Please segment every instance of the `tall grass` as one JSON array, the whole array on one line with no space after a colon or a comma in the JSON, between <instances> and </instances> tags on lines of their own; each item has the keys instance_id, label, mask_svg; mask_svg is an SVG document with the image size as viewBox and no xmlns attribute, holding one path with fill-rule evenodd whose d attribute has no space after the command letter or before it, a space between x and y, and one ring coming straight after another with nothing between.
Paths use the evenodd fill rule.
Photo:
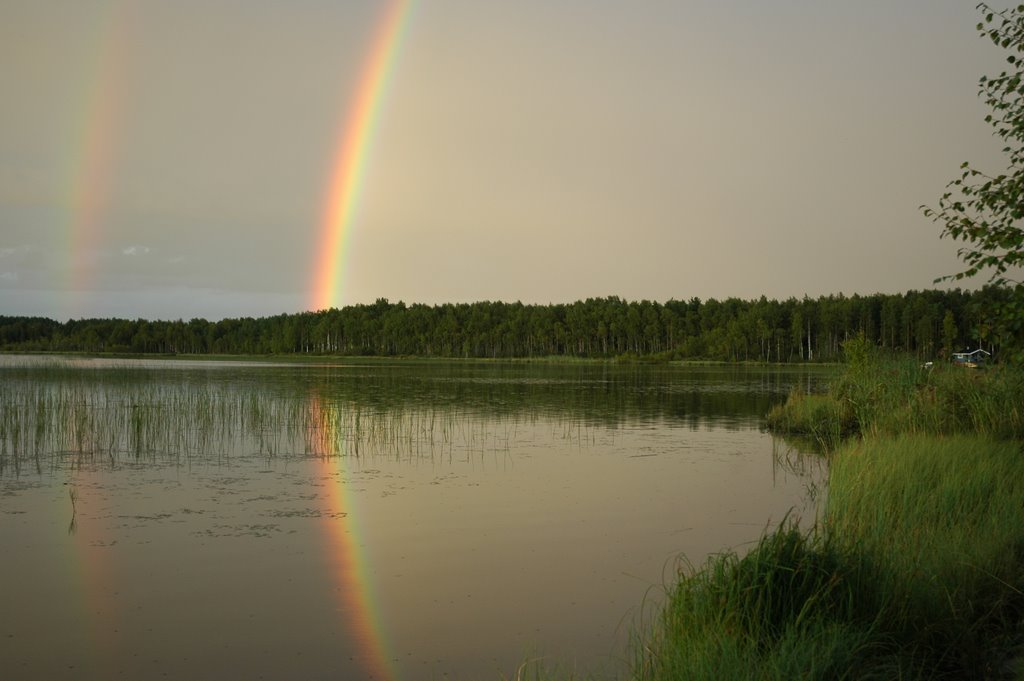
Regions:
<instances>
[{"instance_id":1,"label":"tall grass","mask_svg":"<svg viewBox=\"0 0 1024 681\"><path fill-rule=\"evenodd\" d=\"M793 521L768 534L746 555L729 552L714 556L698 569L683 569L658 619L639 634L634 644L635 678L643 680L716 679L1005 679L1013 646L1021 641L1024 612L1024 472L1020 445L980 436L903 436L865 439L842 446L832 457L829 497L823 517L813 530L803 533Z\"/></svg>"},{"instance_id":2,"label":"tall grass","mask_svg":"<svg viewBox=\"0 0 1024 681\"><path fill-rule=\"evenodd\" d=\"M884 595L877 606L905 642L931 654L938 670L956 673L967 669L976 679L994 671L988 664L1019 635L1024 609L1024 464L1020 442L996 442L985 436L921 437L907 436L850 443L832 461L824 528L830 538L872 568L877 593Z\"/></svg>"},{"instance_id":3,"label":"tall grass","mask_svg":"<svg viewBox=\"0 0 1024 681\"><path fill-rule=\"evenodd\" d=\"M632 678L638 681L831 679L1024 679L1024 372L1007 367L975 372L949 366L924 367L913 361L881 360L862 341L849 344L849 363L824 396L795 391L768 416L771 429L808 436L829 454L828 498L810 531L792 517L746 552L726 551L695 567L684 563L656 616L639 627L632 641Z\"/></svg>"},{"instance_id":4,"label":"tall grass","mask_svg":"<svg viewBox=\"0 0 1024 681\"><path fill-rule=\"evenodd\" d=\"M927 368L912 360L879 360L864 365L849 366L831 385L827 394L810 396L795 391L784 404L775 406L767 416L768 427L775 432L812 436L830 450L850 434L874 435L979 433L1001 439L1024 438L1024 371L1011 367L995 367L981 372L948 365L937 365Z\"/></svg>"},{"instance_id":5,"label":"tall grass","mask_svg":"<svg viewBox=\"0 0 1024 681\"><path fill-rule=\"evenodd\" d=\"M768 535L745 557L731 551L711 557L700 569L683 572L658 620L635 641L635 675L638 679L662 681L688 679L846 679L870 650L873 639L871 618L858 612L857 595L840 555L828 544L817 545L792 522Z\"/></svg>"},{"instance_id":6,"label":"tall grass","mask_svg":"<svg viewBox=\"0 0 1024 681\"><path fill-rule=\"evenodd\" d=\"M857 423L851 410L840 401L829 395L818 395L808 394L798 389L791 393L784 404L774 406L767 416L768 426L772 431L801 436L811 441L821 450L826 451L832 450L845 438L857 431Z\"/></svg>"},{"instance_id":7,"label":"tall grass","mask_svg":"<svg viewBox=\"0 0 1024 681\"><path fill-rule=\"evenodd\" d=\"M1011 367L997 367L983 371L973 371L950 365L938 365L928 369L909 361L879 362L870 372L846 371L830 390L831 397L849 407L861 433L871 435L921 433L938 434L979 433L998 438L1024 438L1024 405L1020 402L1024 391L1024 371Z\"/></svg>"}]
</instances>

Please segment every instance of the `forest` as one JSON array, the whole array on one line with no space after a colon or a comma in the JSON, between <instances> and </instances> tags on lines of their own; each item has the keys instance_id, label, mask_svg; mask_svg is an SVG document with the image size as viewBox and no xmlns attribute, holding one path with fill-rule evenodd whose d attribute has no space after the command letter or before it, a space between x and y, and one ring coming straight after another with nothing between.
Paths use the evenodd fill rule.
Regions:
<instances>
[{"instance_id":1,"label":"forest","mask_svg":"<svg viewBox=\"0 0 1024 681\"><path fill-rule=\"evenodd\" d=\"M629 301L615 297L593 298L568 304L534 304L490 302L433 305L394 303L379 298L375 303L258 318L229 318L214 322L201 319L166 321L114 319L83 319L61 322L39 317L0 316L0 351L40 352L269 355L292 354L466 358L531 358L550 357L777 362L840 360L841 342L860 333L880 348L928 360L946 357L952 352L982 347L998 356L1001 340L996 319L1011 292L993 285L974 292L957 289L911 291L901 294L839 295L783 300L756 299Z\"/></svg>"}]
</instances>

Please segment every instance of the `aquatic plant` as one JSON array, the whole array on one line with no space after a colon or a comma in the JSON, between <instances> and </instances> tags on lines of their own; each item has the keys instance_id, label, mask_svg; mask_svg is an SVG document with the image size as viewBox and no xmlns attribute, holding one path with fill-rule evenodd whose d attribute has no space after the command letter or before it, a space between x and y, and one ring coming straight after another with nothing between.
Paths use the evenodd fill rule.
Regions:
<instances>
[{"instance_id":1,"label":"aquatic plant","mask_svg":"<svg viewBox=\"0 0 1024 681\"><path fill-rule=\"evenodd\" d=\"M233 456L360 456L402 458L469 456L489 451L506 451L515 439L519 423L535 421L538 412L492 414L461 404L375 405L306 388L303 392L255 390L247 385L200 381L182 372L168 376L140 369L88 370L60 365L6 371L0 386L0 476L10 470L18 476L26 465L37 471L100 465L114 466L128 461L178 465L197 459L217 460ZM559 421L577 437L588 428L575 418L565 417Z\"/></svg>"}]
</instances>

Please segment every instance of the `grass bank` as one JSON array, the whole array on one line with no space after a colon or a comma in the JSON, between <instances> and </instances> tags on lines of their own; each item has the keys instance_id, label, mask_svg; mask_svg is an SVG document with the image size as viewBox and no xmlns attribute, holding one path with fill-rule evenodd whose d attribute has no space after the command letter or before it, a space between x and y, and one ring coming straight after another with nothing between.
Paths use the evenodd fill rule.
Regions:
<instances>
[{"instance_id":1,"label":"grass bank","mask_svg":"<svg viewBox=\"0 0 1024 681\"><path fill-rule=\"evenodd\" d=\"M660 617L638 636L635 646L635 678L644 680L715 679L959 679L1013 678L1014 650L1019 643L1024 605L1024 467L1019 444L976 435L872 437L846 443L833 454L827 507L817 527L807 534L790 522L767 536L748 554L725 553L681 574Z\"/></svg>"},{"instance_id":2,"label":"grass bank","mask_svg":"<svg viewBox=\"0 0 1024 681\"><path fill-rule=\"evenodd\" d=\"M998 367L983 371L880 359L861 341L848 344L846 368L823 396L795 392L767 416L773 431L813 439L829 457L828 498L814 528L807 533L790 521L766 536L747 554L727 552L681 571L659 616L635 637L633 677L643 681L695 679L1024 679L1024 370Z\"/></svg>"},{"instance_id":3,"label":"grass bank","mask_svg":"<svg viewBox=\"0 0 1024 681\"><path fill-rule=\"evenodd\" d=\"M1000 439L1024 439L1024 371L1008 367L996 367L985 370L970 370L950 365L923 366L912 360L874 361L865 366L851 366L839 375L825 395L809 395L796 391L767 414L767 426L774 432L812 437L827 451L852 435L872 436L914 434L937 434L948 435L974 433Z\"/></svg>"}]
</instances>

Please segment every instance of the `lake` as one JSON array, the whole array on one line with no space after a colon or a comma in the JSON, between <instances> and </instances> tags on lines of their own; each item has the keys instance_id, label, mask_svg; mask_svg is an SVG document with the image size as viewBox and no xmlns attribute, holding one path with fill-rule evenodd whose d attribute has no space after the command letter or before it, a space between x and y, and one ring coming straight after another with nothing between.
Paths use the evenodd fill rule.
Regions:
<instances>
[{"instance_id":1,"label":"lake","mask_svg":"<svg viewBox=\"0 0 1024 681\"><path fill-rule=\"evenodd\" d=\"M811 520L823 472L817 458L801 456L761 430L761 417L796 385L817 391L829 375L821 369L415 361L306 363L88 359L0 356L0 580L5 588L0 618L0 653L6 679L186 678L191 679L512 679L524 663L612 677L626 668L630 634L650 617L685 559L698 566L710 552L748 547L790 511Z\"/></svg>"}]
</instances>

